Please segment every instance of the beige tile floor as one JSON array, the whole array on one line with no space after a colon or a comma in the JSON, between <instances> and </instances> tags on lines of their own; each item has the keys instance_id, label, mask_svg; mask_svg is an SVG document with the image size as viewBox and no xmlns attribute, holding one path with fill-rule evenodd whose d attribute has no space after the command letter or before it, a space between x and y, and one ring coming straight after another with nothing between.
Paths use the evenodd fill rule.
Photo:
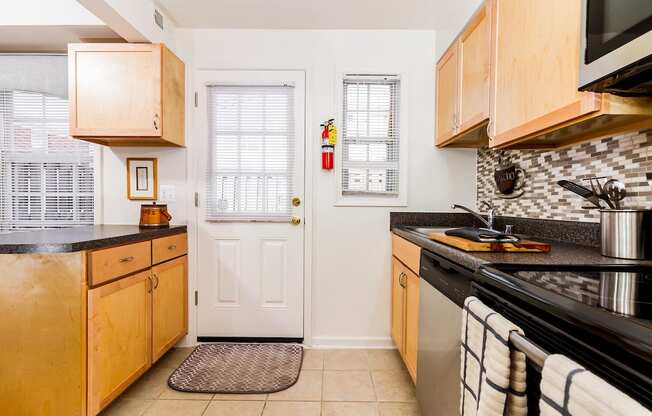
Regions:
<instances>
[{"instance_id":1,"label":"beige tile floor","mask_svg":"<svg viewBox=\"0 0 652 416\"><path fill-rule=\"evenodd\" d=\"M414 387L396 350L306 350L301 374L298 383L284 391L272 394L250 395L198 394L177 392L167 387L167 379L192 349L174 349L167 354L150 370L103 412L102 416L317 416L419 416Z\"/></svg>"}]
</instances>

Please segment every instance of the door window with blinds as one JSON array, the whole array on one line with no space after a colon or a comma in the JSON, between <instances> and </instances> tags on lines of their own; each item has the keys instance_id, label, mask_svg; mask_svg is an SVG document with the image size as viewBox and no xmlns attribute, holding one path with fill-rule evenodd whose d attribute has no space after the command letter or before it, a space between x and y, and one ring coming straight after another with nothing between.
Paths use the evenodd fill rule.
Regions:
<instances>
[{"instance_id":1,"label":"door window with blinds","mask_svg":"<svg viewBox=\"0 0 652 416\"><path fill-rule=\"evenodd\" d=\"M94 177L93 154L91 146L85 142L68 137L68 99L36 92L7 89L0 89L0 232L20 229L62 227L94 223Z\"/></svg>"},{"instance_id":2,"label":"door window with blinds","mask_svg":"<svg viewBox=\"0 0 652 416\"><path fill-rule=\"evenodd\" d=\"M289 85L207 85L209 136L209 159L207 176L207 203L206 212L207 220L280 221L288 221L291 216L291 198L293 194L295 127L294 87Z\"/></svg>"},{"instance_id":3,"label":"door window with blinds","mask_svg":"<svg viewBox=\"0 0 652 416\"><path fill-rule=\"evenodd\" d=\"M404 182L400 176L405 174L401 170L401 80L397 75L345 75L342 79L342 106L340 166L340 200L352 199L380 202L382 201L399 202Z\"/></svg>"}]
</instances>

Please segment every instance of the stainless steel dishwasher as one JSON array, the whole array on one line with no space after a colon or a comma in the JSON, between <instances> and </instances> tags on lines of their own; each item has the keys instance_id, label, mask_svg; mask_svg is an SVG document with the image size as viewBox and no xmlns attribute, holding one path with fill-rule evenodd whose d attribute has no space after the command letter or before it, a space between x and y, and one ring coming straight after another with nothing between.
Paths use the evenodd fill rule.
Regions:
<instances>
[{"instance_id":1,"label":"stainless steel dishwasher","mask_svg":"<svg viewBox=\"0 0 652 416\"><path fill-rule=\"evenodd\" d=\"M460 338L462 323L462 309L464 301L471 291L471 271L449 261L438 255L422 250L420 264L419 311L419 332L417 362L417 396L422 416L451 416L459 414L460 391Z\"/></svg>"}]
</instances>

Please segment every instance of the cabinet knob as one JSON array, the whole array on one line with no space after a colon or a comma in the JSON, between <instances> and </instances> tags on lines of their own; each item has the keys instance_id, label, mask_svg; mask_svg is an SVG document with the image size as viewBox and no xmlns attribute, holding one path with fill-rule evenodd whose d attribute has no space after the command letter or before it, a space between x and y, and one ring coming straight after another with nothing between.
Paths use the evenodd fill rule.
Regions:
<instances>
[{"instance_id":1,"label":"cabinet knob","mask_svg":"<svg viewBox=\"0 0 652 416\"><path fill-rule=\"evenodd\" d=\"M407 285L406 282L407 275L403 272L401 272L399 276L399 285L404 288L406 288Z\"/></svg>"},{"instance_id":2,"label":"cabinet knob","mask_svg":"<svg viewBox=\"0 0 652 416\"><path fill-rule=\"evenodd\" d=\"M130 262L134 260L134 256L129 256L119 259L120 264L121 263L126 263Z\"/></svg>"},{"instance_id":3,"label":"cabinet knob","mask_svg":"<svg viewBox=\"0 0 652 416\"><path fill-rule=\"evenodd\" d=\"M294 225L299 225L301 222L301 218L297 217L292 217L291 219L291 223Z\"/></svg>"}]
</instances>

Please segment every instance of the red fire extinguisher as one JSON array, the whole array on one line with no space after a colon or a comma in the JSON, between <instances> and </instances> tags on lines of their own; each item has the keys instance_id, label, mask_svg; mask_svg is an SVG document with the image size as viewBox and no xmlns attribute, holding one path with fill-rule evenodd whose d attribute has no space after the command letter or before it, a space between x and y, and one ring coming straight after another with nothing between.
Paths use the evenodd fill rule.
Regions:
<instances>
[{"instance_id":1,"label":"red fire extinguisher","mask_svg":"<svg viewBox=\"0 0 652 416\"><path fill-rule=\"evenodd\" d=\"M321 124L322 130L321 138L322 140L322 169L327 170L332 170L334 166L334 148L336 141L336 136L337 132L334 123L334 119L331 119L326 122Z\"/></svg>"}]
</instances>

